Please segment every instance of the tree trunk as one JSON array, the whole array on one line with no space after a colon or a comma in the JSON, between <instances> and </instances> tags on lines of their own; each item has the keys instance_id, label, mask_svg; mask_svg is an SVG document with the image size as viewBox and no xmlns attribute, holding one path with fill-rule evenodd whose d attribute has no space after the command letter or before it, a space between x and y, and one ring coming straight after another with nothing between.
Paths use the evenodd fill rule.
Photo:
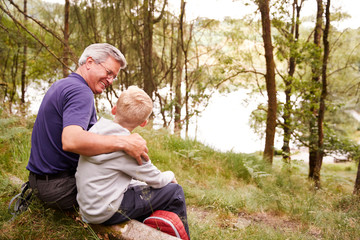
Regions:
<instances>
[{"instance_id":1,"label":"tree trunk","mask_svg":"<svg viewBox=\"0 0 360 240\"><path fill-rule=\"evenodd\" d=\"M185 103L185 134L186 138L188 137L189 123L189 93L191 90L190 84L189 83L188 66L188 51L187 49L184 53L185 57L184 59L185 59L185 97L184 101Z\"/></svg>"},{"instance_id":2,"label":"tree trunk","mask_svg":"<svg viewBox=\"0 0 360 240\"><path fill-rule=\"evenodd\" d=\"M152 58L153 28L153 24L151 2L149 3L149 0L144 0L143 11L143 67L142 65L143 71L144 91L152 98L153 93L154 89L153 80L152 70L153 66Z\"/></svg>"},{"instance_id":3,"label":"tree trunk","mask_svg":"<svg viewBox=\"0 0 360 240\"><path fill-rule=\"evenodd\" d=\"M317 86L320 80L320 69L316 65L320 64L313 64L315 67L312 68L312 72L313 76L312 80L314 84L314 86L310 92L310 102L311 106L310 110L312 114L309 123L310 132L309 145L309 178L313 179L316 183L320 180L320 176L315 171L316 166L318 157L317 158L318 152L318 133L317 128L318 128L316 120L318 117L318 113L319 109L316 106L318 105L317 92ZM316 47L320 49L322 30L322 21L323 9L322 0L317 0L317 11L316 24L314 34L314 43ZM320 62L320 59L316 59L314 60Z\"/></svg>"},{"instance_id":4,"label":"tree trunk","mask_svg":"<svg viewBox=\"0 0 360 240\"><path fill-rule=\"evenodd\" d=\"M190 114L190 108L189 104L190 97L189 93L191 92L192 86L191 82L189 78L188 69L189 69L188 66L189 61L188 57L190 42L192 41L193 29L194 24L190 24L188 34L188 39L186 45L186 47L184 43L183 46L185 69L185 96L184 100L185 106L185 136L188 137L189 124Z\"/></svg>"},{"instance_id":5,"label":"tree trunk","mask_svg":"<svg viewBox=\"0 0 360 240\"><path fill-rule=\"evenodd\" d=\"M18 49L14 55L13 57L11 69L11 85L12 85L9 91L9 113L12 114L12 107L15 102L15 98L17 90L17 83L16 79L18 74L19 60L19 56L21 51L19 47Z\"/></svg>"},{"instance_id":6,"label":"tree trunk","mask_svg":"<svg viewBox=\"0 0 360 240\"><path fill-rule=\"evenodd\" d=\"M285 80L285 93L286 101L285 101L283 117L284 123L283 129L284 133L283 138L282 154L284 162L290 163L290 143L292 131L291 126L291 121L292 105L291 100L293 80L294 75L296 67L296 58L294 52L298 51L295 44L299 38L299 23L302 1L299 5L297 0L294 0L293 5L293 13L292 22L291 35L292 39L291 39L289 65L288 76Z\"/></svg>"},{"instance_id":7,"label":"tree trunk","mask_svg":"<svg viewBox=\"0 0 360 240\"><path fill-rule=\"evenodd\" d=\"M25 114L25 104L26 78L27 59L27 40L25 35L24 40L23 52L22 61L21 82L21 100L20 105L21 113L24 114ZM24 17L24 24L26 27L27 23L27 0L24 0L24 10L23 10L25 14Z\"/></svg>"},{"instance_id":8,"label":"tree trunk","mask_svg":"<svg viewBox=\"0 0 360 240\"><path fill-rule=\"evenodd\" d=\"M353 193L357 195L360 195L360 159L358 159L358 166L357 175L356 179Z\"/></svg>"},{"instance_id":9,"label":"tree trunk","mask_svg":"<svg viewBox=\"0 0 360 240\"><path fill-rule=\"evenodd\" d=\"M64 33L63 31L64 39L63 60L63 62L64 64L62 68L63 76L64 78L68 76L69 72L68 72L69 58L69 48L70 50L69 43L69 23L70 5L70 0L65 0L64 13Z\"/></svg>"},{"instance_id":10,"label":"tree trunk","mask_svg":"<svg viewBox=\"0 0 360 240\"><path fill-rule=\"evenodd\" d=\"M176 52L177 56L176 57L176 70L175 91L175 105L174 126L174 132L180 134L181 129L182 129L181 123L181 119L182 97L181 90L182 74L184 62L183 59L183 28L185 9L185 4L184 0L181 0L181 9L179 18L178 39L177 37Z\"/></svg>"},{"instance_id":11,"label":"tree trunk","mask_svg":"<svg viewBox=\"0 0 360 240\"><path fill-rule=\"evenodd\" d=\"M143 64L142 69L144 85L144 90L151 98L156 88L155 78L154 80L153 73L152 49L153 47L153 28L154 24L155 24L161 20L164 14L166 5L167 5L167 1L165 0L163 4L163 7L159 16L155 20L153 15L155 10L155 5L156 0L144 0L143 5Z\"/></svg>"},{"instance_id":12,"label":"tree trunk","mask_svg":"<svg viewBox=\"0 0 360 240\"><path fill-rule=\"evenodd\" d=\"M329 54L330 49L329 48L329 44L328 37L330 25L330 0L327 1L325 17L326 19L325 28L323 38L324 52L322 68L322 88L321 92L318 119L317 126L318 124L318 138L317 155L314 173L317 188L321 187L320 186L320 173L323 160L324 152L323 147L324 143L323 142L324 136L323 127L325 112L325 102L327 94L327 65Z\"/></svg>"},{"instance_id":13,"label":"tree trunk","mask_svg":"<svg viewBox=\"0 0 360 240\"><path fill-rule=\"evenodd\" d=\"M258 2L261 14L262 30L262 35L264 43L265 56L266 62L266 77L265 75L268 100L268 107L266 125L266 134L264 154L264 159L267 160L271 165L273 161L274 149L274 143L276 123L277 103L276 95L275 72L275 65L273 55L273 47L271 37L271 26L270 17L269 0L260 0Z\"/></svg>"}]
</instances>

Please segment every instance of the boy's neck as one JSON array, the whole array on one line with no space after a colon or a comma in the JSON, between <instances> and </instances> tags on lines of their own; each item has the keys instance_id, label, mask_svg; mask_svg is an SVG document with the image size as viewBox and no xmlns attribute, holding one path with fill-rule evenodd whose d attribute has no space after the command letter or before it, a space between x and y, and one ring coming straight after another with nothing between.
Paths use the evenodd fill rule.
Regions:
<instances>
[{"instance_id":1,"label":"boy's neck","mask_svg":"<svg viewBox=\"0 0 360 240\"><path fill-rule=\"evenodd\" d=\"M134 129L133 127L128 126L125 124L121 123L121 121L120 121L115 118L113 121L118 124L122 127L126 129L131 133Z\"/></svg>"}]
</instances>

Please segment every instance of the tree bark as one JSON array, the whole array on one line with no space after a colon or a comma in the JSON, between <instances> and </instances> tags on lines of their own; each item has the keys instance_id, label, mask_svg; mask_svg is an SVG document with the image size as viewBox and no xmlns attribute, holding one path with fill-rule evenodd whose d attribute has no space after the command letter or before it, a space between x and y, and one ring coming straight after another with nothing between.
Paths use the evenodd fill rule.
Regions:
<instances>
[{"instance_id":1,"label":"tree bark","mask_svg":"<svg viewBox=\"0 0 360 240\"><path fill-rule=\"evenodd\" d=\"M285 86L285 99L286 97L284 108L283 118L284 124L283 129L284 133L283 138L282 154L284 162L290 163L290 143L292 131L291 127L292 123L291 121L292 105L291 100L293 80L294 75L296 68L296 58L293 53L296 51L298 51L295 44L299 38L299 25L300 13L303 1L298 4L298 0L294 0L293 5L293 11L291 33L290 31L291 37L291 42L289 64L288 77L284 80Z\"/></svg>"},{"instance_id":2,"label":"tree bark","mask_svg":"<svg viewBox=\"0 0 360 240\"><path fill-rule=\"evenodd\" d=\"M266 81L266 86L268 98L268 104L266 126L266 133L264 155L263 154L265 161L266 159L271 165L273 161L274 149L274 143L276 123L277 103L276 94L275 71L275 64L273 56L273 48L271 36L271 24L270 17L269 0L259 0L258 2L261 14L262 30L262 36L264 43L265 56L266 64L266 73L265 77Z\"/></svg>"},{"instance_id":3,"label":"tree bark","mask_svg":"<svg viewBox=\"0 0 360 240\"><path fill-rule=\"evenodd\" d=\"M181 120L182 98L181 90L182 74L184 62L183 59L183 28L185 9L185 4L184 0L181 0L181 8L179 20L178 37L177 36L176 52L177 56L176 57L176 70L175 91L175 105L174 126L174 132L178 134L180 134L181 128L182 128L181 124Z\"/></svg>"},{"instance_id":4,"label":"tree bark","mask_svg":"<svg viewBox=\"0 0 360 240\"><path fill-rule=\"evenodd\" d=\"M324 132L323 128L325 113L325 106L326 108L325 102L327 95L327 65L330 51L328 37L330 25L330 0L327 0L325 16L326 20L324 33L323 38L324 52L322 68L322 86L320 98L320 102L318 118L318 138L317 155L314 173L316 184L317 187L320 188L320 173L323 160L324 152L323 148L324 146Z\"/></svg>"},{"instance_id":5,"label":"tree bark","mask_svg":"<svg viewBox=\"0 0 360 240\"><path fill-rule=\"evenodd\" d=\"M19 65L19 56L21 52L20 48L18 48L18 49L12 60L11 73L11 84L12 86L9 91L9 113L12 114L12 107L15 102L15 97L17 90L17 81L16 81Z\"/></svg>"},{"instance_id":6,"label":"tree bark","mask_svg":"<svg viewBox=\"0 0 360 240\"><path fill-rule=\"evenodd\" d=\"M152 97L154 89L153 83L152 68L152 44L153 30L152 15L151 0L149 4L149 0L144 0L143 11L143 25L144 23L143 32L143 71L144 87L144 91L151 97Z\"/></svg>"},{"instance_id":7,"label":"tree bark","mask_svg":"<svg viewBox=\"0 0 360 240\"><path fill-rule=\"evenodd\" d=\"M316 183L320 180L320 176L315 172L316 165L318 157L317 158L318 152L318 133L317 128L318 128L316 120L318 117L318 113L319 109L318 105L317 90L318 92L317 86L320 80L320 74L321 70L315 66L319 64L313 64L312 73L313 75L312 80L314 84L310 93L310 102L311 106L310 110L313 116L310 118L309 125L310 136L309 137L309 178L313 179ZM320 48L322 32L322 21L323 9L322 0L317 0L317 11L316 24L314 34L314 43L315 47ZM314 60L320 62L320 59L316 59Z\"/></svg>"},{"instance_id":8,"label":"tree bark","mask_svg":"<svg viewBox=\"0 0 360 240\"><path fill-rule=\"evenodd\" d=\"M67 66L69 65L69 53L70 49L69 44L69 24L70 6L70 0L65 0L64 13L64 33L63 31L64 39L63 60L63 64L64 63L62 70L64 79L69 74Z\"/></svg>"},{"instance_id":9,"label":"tree bark","mask_svg":"<svg viewBox=\"0 0 360 240\"><path fill-rule=\"evenodd\" d=\"M21 79L21 100L20 107L22 114L25 114L25 106L26 82L26 77L27 59L27 40L25 35L23 45L24 43L23 50L22 62ZM27 0L24 0L24 10L23 10L25 14L24 17L24 23L25 27L27 24Z\"/></svg>"},{"instance_id":10,"label":"tree bark","mask_svg":"<svg viewBox=\"0 0 360 240\"><path fill-rule=\"evenodd\" d=\"M161 13L158 18L154 19L155 1L157 0L144 0L143 7L143 67L142 65L143 71L144 90L151 98L153 95L153 93L156 88L155 83L153 76L153 63L152 59L153 49L152 51L153 45L153 28L154 24L160 21L163 16L165 9L166 4L167 6L167 1L165 0L163 6Z\"/></svg>"},{"instance_id":11,"label":"tree bark","mask_svg":"<svg viewBox=\"0 0 360 240\"><path fill-rule=\"evenodd\" d=\"M360 161L358 158L358 165L357 176L355 182L355 184L353 193L357 195L360 195Z\"/></svg>"},{"instance_id":12,"label":"tree bark","mask_svg":"<svg viewBox=\"0 0 360 240\"><path fill-rule=\"evenodd\" d=\"M189 102L190 98L190 94L192 87L192 81L190 81L189 74L189 70L188 72L189 67L188 62L189 64L189 59L188 57L190 44L192 41L194 24L192 22L189 27L187 43L182 44L184 55L185 78L185 95L184 99L185 109L185 133L186 139L188 136L189 125L190 115L190 104Z\"/></svg>"}]
</instances>

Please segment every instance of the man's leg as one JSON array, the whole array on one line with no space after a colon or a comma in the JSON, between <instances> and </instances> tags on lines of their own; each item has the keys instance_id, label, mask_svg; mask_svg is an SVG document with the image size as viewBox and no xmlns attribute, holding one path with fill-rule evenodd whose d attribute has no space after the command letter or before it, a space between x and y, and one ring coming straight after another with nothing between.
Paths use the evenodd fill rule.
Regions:
<instances>
[{"instance_id":1,"label":"man's leg","mask_svg":"<svg viewBox=\"0 0 360 240\"><path fill-rule=\"evenodd\" d=\"M155 189L148 186L136 186L128 189L125 193L119 211L114 214L110 219L102 224L111 225L126 221L126 220L135 219L141 222L147 217L151 215L154 211L159 210L164 210L176 213L182 221L184 225L186 232L190 238L189 229L187 221L187 216L185 199L182 187L177 184L171 183L159 189Z\"/></svg>"},{"instance_id":2,"label":"man's leg","mask_svg":"<svg viewBox=\"0 0 360 240\"><path fill-rule=\"evenodd\" d=\"M60 178L48 180L44 179L37 179L35 175L31 174L30 173L29 178L30 186L34 191L38 198L44 202L48 206L54 208L59 208L65 210L69 210L77 206L76 195L77 193L75 176L68 176Z\"/></svg>"}]
</instances>

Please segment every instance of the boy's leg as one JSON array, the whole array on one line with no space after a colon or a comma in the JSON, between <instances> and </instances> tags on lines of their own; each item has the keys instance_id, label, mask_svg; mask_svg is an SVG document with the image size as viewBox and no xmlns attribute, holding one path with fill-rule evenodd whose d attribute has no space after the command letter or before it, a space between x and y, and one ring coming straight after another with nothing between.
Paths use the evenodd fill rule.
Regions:
<instances>
[{"instance_id":1,"label":"boy's leg","mask_svg":"<svg viewBox=\"0 0 360 240\"><path fill-rule=\"evenodd\" d=\"M181 186L177 184L171 183L159 189L155 189L148 186L136 186L128 189L125 193L120 207L118 212L113 215L110 219L102 224L111 225L115 224L131 219L135 219L142 222L145 218L151 215L154 211L159 210L164 210L176 213L182 221L184 225L186 231L189 237L189 229L187 221L186 205L183 190Z\"/></svg>"}]
</instances>

